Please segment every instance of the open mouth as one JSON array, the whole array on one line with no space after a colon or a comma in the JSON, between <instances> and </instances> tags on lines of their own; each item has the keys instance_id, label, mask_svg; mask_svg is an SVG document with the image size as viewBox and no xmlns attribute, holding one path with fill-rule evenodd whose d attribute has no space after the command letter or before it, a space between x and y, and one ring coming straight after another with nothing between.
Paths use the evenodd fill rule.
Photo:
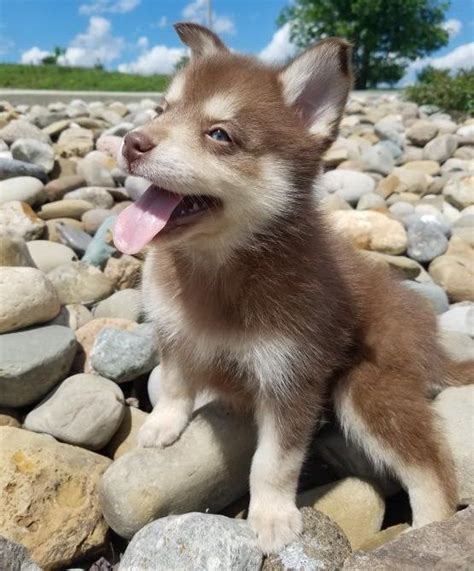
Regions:
<instances>
[{"instance_id":1,"label":"open mouth","mask_svg":"<svg viewBox=\"0 0 474 571\"><path fill-rule=\"evenodd\" d=\"M205 195L180 195L152 184L137 201L121 212L116 222L114 230L114 242L119 250L127 254L135 254L161 234L167 233L175 229L194 224L218 209L223 205L219 199Z\"/></svg>"}]
</instances>

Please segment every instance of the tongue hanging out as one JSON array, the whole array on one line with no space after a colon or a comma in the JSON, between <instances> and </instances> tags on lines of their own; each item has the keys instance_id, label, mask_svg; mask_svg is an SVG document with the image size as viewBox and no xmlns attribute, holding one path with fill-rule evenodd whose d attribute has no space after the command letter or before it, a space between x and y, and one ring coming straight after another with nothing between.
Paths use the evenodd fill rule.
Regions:
<instances>
[{"instance_id":1,"label":"tongue hanging out","mask_svg":"<svg viewBox=\"0 0 474 571\"><path fill-rule=\"evenodd\" d=\"M117 248L125 254L136 254L154 239L160 232L195 221L208 211L218 205L216 200L207 196L183 196L168 191L152 184L137 201L121 212L117 219L114 230L114 241Z\"/></svg>"}]
</instances>

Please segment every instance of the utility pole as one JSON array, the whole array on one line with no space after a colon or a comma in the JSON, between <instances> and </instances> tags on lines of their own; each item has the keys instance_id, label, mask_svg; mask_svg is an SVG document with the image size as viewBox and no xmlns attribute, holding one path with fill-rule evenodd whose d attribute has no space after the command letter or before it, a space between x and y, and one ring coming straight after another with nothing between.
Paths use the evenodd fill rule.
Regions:
<instances>
[{"instance_id":1,"label":"utility pole","mask_svg":"<svg viewBox=\"0 0 474 571\"><path fill-rule=\"evenodd\" d=\"M211 0L207 0L207 18L208 28L211 29L212 29L212 2Z\"/></svg>"}]
</instances>

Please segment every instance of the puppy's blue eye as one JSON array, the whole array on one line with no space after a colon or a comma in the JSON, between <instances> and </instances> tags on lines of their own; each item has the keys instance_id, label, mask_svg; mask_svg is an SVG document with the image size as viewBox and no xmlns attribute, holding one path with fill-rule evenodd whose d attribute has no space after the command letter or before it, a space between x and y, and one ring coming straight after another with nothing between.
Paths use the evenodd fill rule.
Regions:
<instances>
[{"instance_id":1,"label":"puppy's blue eye","mask_svg":"<svg viewBox=\"0 0 474 571\"><path fill-rule=\"evenodd\" d=\"M208 136L216 141L221 142L231 142L231 138L225 130L221 128L216 128L209 132Z\"/></svg>"}]
</instances>

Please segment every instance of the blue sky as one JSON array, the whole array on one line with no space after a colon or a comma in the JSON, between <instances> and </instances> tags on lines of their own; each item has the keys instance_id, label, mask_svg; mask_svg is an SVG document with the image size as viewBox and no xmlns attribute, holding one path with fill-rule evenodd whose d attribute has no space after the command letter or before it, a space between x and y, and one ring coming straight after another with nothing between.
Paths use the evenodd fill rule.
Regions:
<instances>
[{"instance_id":1,"label":"blue sky","mask_svg":"<svg viewBox=\"0 0 474 571\"><path fill-rule=\"evenodd\" d=\"M171 26L174 21L191 20L205 23L207 0L0 0L0 61L36 63L57 45L68 48L63 63L89 66L100 60L107 68L139 73L169 72L184 52ZM283 0L212 0L214 27L228 44L236 50L259 54L269 61L283 61L296 50L289 41L288 28L277 30L276 18L287 2ZM446 16L447 25L451 33L449 45L430 56L429 62L438 66L455 67L474 65L474 0L453 0ZM424 61L413 64L406 78L412 78L416 70L425 65Z\"/></svg>"}]
</instances>

